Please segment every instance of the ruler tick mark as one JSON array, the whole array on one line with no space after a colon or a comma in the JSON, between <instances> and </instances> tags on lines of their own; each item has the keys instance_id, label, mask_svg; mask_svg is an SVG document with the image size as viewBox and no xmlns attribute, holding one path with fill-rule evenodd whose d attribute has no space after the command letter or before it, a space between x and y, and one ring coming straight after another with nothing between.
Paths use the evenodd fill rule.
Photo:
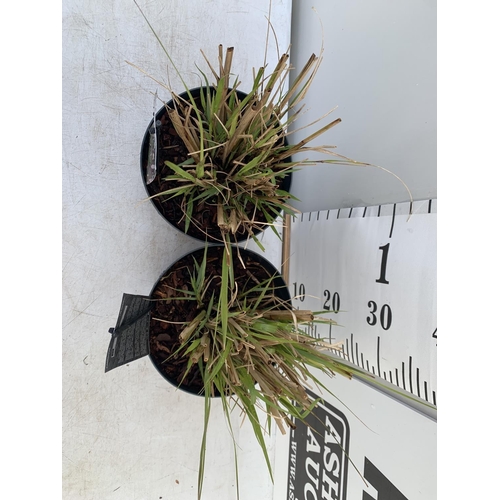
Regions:
<instances>
[{"instance_id":1,"label":"ruler tick mark","mask_svg":"<svg viewBox=\"0 0 500 500\"><path fill-rule=\"evenodd\" d=\"M405 373L404 375L405 369L404 362L402 362L402 375L403 389L406 390L405 377Z\"/></svg>"},{"instance_id":2,"label":"ruler tick mark","mask_svg":"<svg viewBox=\"0 0 500 500\"><path fill-rule=\"evenodd\" d=\"M393 209L392 219L390 232L389 237L390 239L392 236L393 230L395 218L396 210L396 204L394 204Z\"/></svg>"},{"instance_id":3,"label":"ruler tick mark","mask_svg":"<svg viewBox=\"0 0 500 500\"><path fill-rule=\"evenodd\" d=\"M409 376L410 392L413 393L412 375L412 358L413 357L409 356Z\"/></svg>"},{"instance_id":4,"label":"ruler tick mark","mask_svg":"<svg viewBox=\"0 0 500 500\"><path fill-rule=\"evenodd\" d=\"M416 373L417 391L417 396L420 397L420 387L419 372L419 368L416 368Z\"/></svg>"},{"instance_id":5,"label":"ruler tick mark","mask_svg":"<svg viewBox=\"0 0 500 500\"><path fill-rule=\"evenodd\" d=\"M380 378L381 373L380 368L380 336L378 336L377 339L377 363L378 375Z\"/></svg>"},{"instance_id":6,"label":"ruler tick mark","mask_svg":"<svg viewBox=\"0 0 500 500\"><path fill-rule=\"evenodd\" d=\"M353 343L354 343L353 340L353 334L351 334L351 360L354 364L354 358Z\"/></svg>"}]
</instances>

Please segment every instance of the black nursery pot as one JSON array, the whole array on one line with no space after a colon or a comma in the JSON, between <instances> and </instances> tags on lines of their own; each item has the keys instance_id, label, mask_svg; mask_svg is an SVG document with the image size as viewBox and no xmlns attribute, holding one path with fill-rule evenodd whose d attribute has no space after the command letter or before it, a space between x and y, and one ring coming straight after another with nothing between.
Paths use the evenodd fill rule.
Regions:
<instances>
[{"instance_id":1,"label":"black nursery pot","mask_svg":"<svg viewBox=\"0 0 500 500\"><path fill-rule=\"evenodd\" d=\"M166 107L162 106L156 114L156 122L161 122L157 129L158 145L158 156L161 157L160 152L160 148L164 145L166 141L173 143L168 145L172 151L172 147L179 149L179 158L178 163L183 161L188 157L181 151L186 149L181 140L177 135L170 122L166 111ZM160 165L157 158L157 174L155 179L151 184L147 184L146 173L150 140L150 130L153 126L153 118L149 124L145 132L141 146L140 161L140 165L141 175L146 192L149 197L161 191L160 184ZM184 221L179 223L183 215L180 206L173 206L167 211L159 198L150 199L159 214L171 225L178 230L184 233ZM186 234L204 242L207 240L207 235L191 224ZM280 189L289 192L291 187L292 177L292 173L288 173L283 179ZM206 87L200 87L189 90L194 99L198 99L202 91L206 91ZM220 235L217 230L208 235L208 240L212 242L220 242ZM247 232L242 231L236 235L236 240L240 242L246 240L248 236ZM248 95L240 91L236 91L238 97L241 101ZM188 91L178 95L181 99L189 100ZM169 108L173 107L173 99L166 104ZM263 230L255 230L253 234L260 234ZM288 158L284 161L290 162L292 158ZM284 138L285 146L289 142ZM209 91L214 91L211 87Z\"/></svg>"},{"instance_id":2,"label":"black nursery pot","mask_svg":"<svg viewBox=\"0 0 500 500\"><path fill-rule=\"evenodd\" d=\"M169 355L158 349L158 340L162 335L169 337L168 342L169 348L173 346L183 328L182 325L165 324L164 331L169 333L158 333L158 321L151 319L150 326L150 359L161 376L174 386L188 393L203 396L204 392L200 382L198 369L194 366L186 380L192 380L179 386L181 372L174 367L183 363L178 360L174 361L167 359ZM239 252L246 266L254 271L261 267L268 277L274 276L272 284L274 288L274 293L277 297L291 306L291 296L283 278L276 268L264 257L252 251L240 248ZM205 249L201 248L185 255L174 263L162 274L153 287L149 297L154 300L155 293L161 285L163 279L168 279L169 275L176 270L185 269L186 277L188 266L193 268L193 257L199 263L203 258ZM207 255L207 262L212 259L222 261L223 245L208 246ZM233 254L233 260L235 267L239 262L236 253L236 249L232 248ZM155 317L156 310L152 309L151 318ZM187 315L195 315L194 311L187 311ZM176 288L180 289L184 283L178 283ZM165 303L165 301L157 301L156 304ZM183 301L184 305L189 301ZM215 395L220 397L220 393ZM154 328L155 321L157 325Z\"/></svg>"}]
</instances>

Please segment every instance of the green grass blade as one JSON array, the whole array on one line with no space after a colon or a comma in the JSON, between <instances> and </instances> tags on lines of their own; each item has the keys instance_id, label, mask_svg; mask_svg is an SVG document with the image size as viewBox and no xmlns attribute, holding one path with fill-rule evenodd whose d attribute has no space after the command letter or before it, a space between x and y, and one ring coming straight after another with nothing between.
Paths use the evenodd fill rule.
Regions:
<instances>
[{"instance_id":1,"label":"green grass blade","mask_svg":"<svg viewBox=\"0 0 500 500\"><path fill-rule=\"evenodd\" d=\"M219 304L219 310L221 322L222 338L224 347L226 345L226 341L228 321L228 295L229 275L229 271L227 251L225 249L223 252L221 286Z\"/></svg>"},{"instance_id":2,"label":"green grass blade","mask_svg":"<svg viewBox=\"0 0 500 500\"><path fill-rule=\"evenodd\" d=\"M169 161L165 162L168 167L175 172L175 174L181 177L194 183L195 183L196 179L196 178L184 170L184 169L177 165Z\"/></svg>"},{"instance_id":3,"label":"green grass blade","mask_svg":"<svg viewBox=\"0 0 500 500\"><path fill-rule=\"evenodd\" d=\"M198 500L201 500L202 496L202 491L204 478L206 453L207 433L209 421L211 405L210 390L210 385L205 377L205 381L204 388L205 393L204 400L205 398L204 413L204 423L202 441L200 451L199 471L198 478Z\"/></svg>"}]
</instances>

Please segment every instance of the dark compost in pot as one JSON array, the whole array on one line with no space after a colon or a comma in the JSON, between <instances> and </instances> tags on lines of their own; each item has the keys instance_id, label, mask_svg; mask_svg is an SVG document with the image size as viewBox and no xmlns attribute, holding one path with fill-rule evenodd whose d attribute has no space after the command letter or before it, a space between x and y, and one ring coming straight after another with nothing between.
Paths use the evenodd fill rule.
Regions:
<instances>
[{"instance_id":1,"label":"dark compost in pot","mask_svg":"<svg viewBox=\"0 0 500 500\"><path fill-rule=\"evenodd\" d=\"M191 253L178 260L162 275L153 288L150 295L151 299L171 299L169 300L156 300L154 307L151 312L150 333L150 358L161 375L168 381L186 391L195 394L203 394L203 384L198 366L194 366L184 381L183 385L178 386L185 372L187 362L186 358L166 360L179 346L179 336L187 322L193 320L200 311L196 301L174 300L182 293L177 290L187 290L190 277L189 272L193 267L193 258L201 262L205 250L202 248ZM235 279L241 291L258 283L275 276L273 282L274 293L280 301L284 301L291 305L291 297L285 282L274 266L259 254L243 249L238 249L245 264L245 269L236 255L236 249L232 247ZM205 296L210 297L213 290L217 299L220 291L220 278L224 246L210 246L207 252L207 276L216 276L211 282L209 291ZM155 317L169 322L159 321Z\"/></svg>"}]
</instances>

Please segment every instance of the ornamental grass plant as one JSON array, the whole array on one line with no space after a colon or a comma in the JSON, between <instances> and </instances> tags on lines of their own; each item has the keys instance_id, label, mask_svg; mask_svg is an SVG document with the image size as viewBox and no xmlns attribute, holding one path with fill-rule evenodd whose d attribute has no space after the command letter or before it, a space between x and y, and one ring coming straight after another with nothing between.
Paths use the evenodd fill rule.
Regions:
<instances>
[{"instance_id":1,"label":"ornamental grass plant","mask_svg":"<svg viewBox=\"0 0 500 500\"><path fill-rule=\"evenodd\" d=\"M168 117L187 150L186 159L179 163L165 161L165 179L173 186L150 197L165 200L179 198L186 233L191 224L199 224L193 217L194 210L200 206L216 207L216 221L219 231L218 242L235 241L235 236L239 231L252 238L262 248L254 234L268 227L277 232L273 224L276 219L298 212L288 202L295 197L281 188L285 177L300 167L323 163L362 166L369 166L333 152L336 146L310 144L341 121L340 117L331 120L295 144L291 139L291 127L304 112L304 100L321 64L323 47L319 56L312 54L304 66L291 78L290 49L280 56L274 69L265 64L253 72L251 88L242 91L240 78L232 73L234 47L224 48L219 44L217 59L212 63L202 49L202 55L209 69L209 75L198 68L201 84L200 93L195 97L184 80L169 52L138 5L140 11L161 47L173 69L183 82L183 97L157 78L147 75L171 93L173 104L166 109ZM309 128L326 119L334 109L303 127ZM324 159L307 160L308 153L320 153ZM149 156L156 161L155 155Z\"/></svg>"},{"instance_id":2,"label":"ornamental grass plant","mask_svg":"<svg viewBox=\"0 0 500 500\"><path fill-rule=\"evenodd\" d=\"M190 303L190 318L178 329L178 343L165 363L183 361L184 370L179 386L192 377L192 371L197 371L202 380L200 391L205 401L203 437L200 450L198 486L198 498L201 498L205 466L207 432L213 398L221 395L222 408L232 436L231 413L236 410L250 423L263 454L272 479L272 469L265 442L265 433L270 434L272 421L283 434L298 421L303 421L320 400L313 400L306 390L315 386L328 393L332 392L313 374L316 370L331 376L338 374L351 378L355 373L367 377L364 371L348 364L340 357L332 356L331 351L341 350L341 344L331 344L306 334L305 327L314 323L336 323L308 310L297 310L281 297L275 280L276 276L258 269L258 275L254 264L239 262L239 249L235 247L228 253L224 247L205 247L202 259L193 257L188 282L181 288L173 288L168 278L153 296L155 301L182 306L183 301ZM163 316L153 312L151 322L174 323L168 315ZM233 436L234 452L237 460L237 447ZM213 257L218 250L222 258Z\"/></svg>"}]
</instances>

